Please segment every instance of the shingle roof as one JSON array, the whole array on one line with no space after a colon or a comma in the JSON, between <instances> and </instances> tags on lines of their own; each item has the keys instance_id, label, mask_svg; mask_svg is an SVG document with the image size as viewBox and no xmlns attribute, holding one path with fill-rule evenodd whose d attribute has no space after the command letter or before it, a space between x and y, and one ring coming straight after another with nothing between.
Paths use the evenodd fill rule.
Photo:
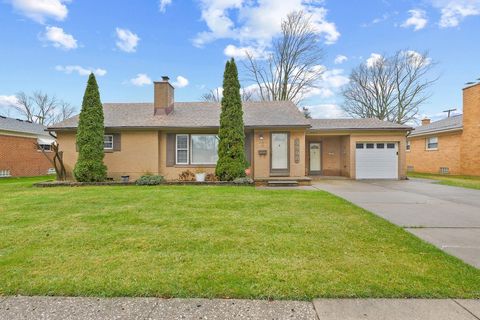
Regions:
<instances>
[{"instance_id":1,"label":"shingle roof","mask_svg":"<svg viewBox=\"0 0 480 320\"><path fill-rule=\"evenodd\" d=\"M381 120L374 118L363 118L361 119L310 119L311 125L312 126L310 130L366 130L370 129L375 130L408 130L412 128L408 126Z\"/></svg>"},{"instance_id":2,"label":"shingle roof","mask_svg":"<svg viewBox=\"0 0 480 320\"><path fill-rule=\"evenodd\" d=\"M115 128L128 127L165 128L216 128L219 126L220 108L220 103L202 102L176 102L174 105L174 110L169 114L154 115L154 108L152 103L105 103L104 106L105 127ZM300 126L307 127L310 125L308 121L299 110L294 103L285 101L277 101L273 102L243 102L244 118L245 127L291 127ZM78 119L78 115L50 127L50 129L71 129L77 127Z\"/></svg>"},{"instance_id":3,"label":"shingle roof","mask_svg":"<svg viewBox=\"0 0 480 320\"><path fill-rule=\"evenodd\" d=\"M415 128L409 136L415 136L422 135L444 131L454 130L463 128L463 115L452 116L438 121L433 122L427 125L423 125Z\"/></svg>"},{"instance_id":4,"label":"shingle roof","mask_svg":"<svg viewBox=\"0 0 480 320\"><path fill-rule=\"evenodd\" d=\"M22 133L30 134L38 136L49 136L47 132L45 131L46 127L42 125L25 121L26 120L22 120L6 117L0 116L0 130L15 132Z\"/></svg>"}]
</instances>

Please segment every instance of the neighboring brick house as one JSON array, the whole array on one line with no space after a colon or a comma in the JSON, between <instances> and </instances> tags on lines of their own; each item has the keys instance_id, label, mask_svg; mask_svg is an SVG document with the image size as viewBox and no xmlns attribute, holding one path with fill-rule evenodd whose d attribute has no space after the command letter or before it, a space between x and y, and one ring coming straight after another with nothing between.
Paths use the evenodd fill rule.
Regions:
<instances>
[{"instance_id":1,"label":"neighboring brick house","mask_svg":"<svg viewBox=\"0 0 480 320\"><path fill-rule=\"evenodd\" d=\"M50 144L55 140L45 131L46 127L41 125L22 120L0 116L0 177L6 177L31 176L44 175L52 171L52 166L50 162L41 151L34 144L38 142L41 146L49 152Z\"/></svg>"},{"instance_id":2,"label":"neighboring brick house","mask_svg":"<svg viewBox=\"0 0 480 320\"><path fill-rule=\"evenodd\" d=\"M422 120L422 125L414 129L407 139L407 167L409 171L432 173L452 174L473 175L480 176L480 83L478 83L463 89L463 115L454 116L430 123L429 119Z\"/></svg>"},{"instance_id":3,"label":"neighboring brick house","mask_svg":"<svg viewBox=\"0 0 480 320\"><path fill-rule=\"evenodd\" d=\"M374 119L306 119L294 103L286 101L262 102L243 102L246 158L251 165L252 178L258 183L277 183L288 181L307 183L316 176L342 176L355 179L381 178L388 179L401 179L406 177L405 146L407 133L411 127ZM154 83L154 103L107 103L103 105L105 130L104 143L105 156L104 161L108 169L108 177L115 179L128 175L133 180L146 173L163 175L169 180L178 179L180 173L186 170L214 173L217 157L219 120L221 108L219 103L201 102L174 102L174 87L168 82L168 77L164 77L163 81ZM62 152L67 174L71 177L78 155L76 148L77 115L49 128L55 132Z\"/></svg>"}]
</instances>

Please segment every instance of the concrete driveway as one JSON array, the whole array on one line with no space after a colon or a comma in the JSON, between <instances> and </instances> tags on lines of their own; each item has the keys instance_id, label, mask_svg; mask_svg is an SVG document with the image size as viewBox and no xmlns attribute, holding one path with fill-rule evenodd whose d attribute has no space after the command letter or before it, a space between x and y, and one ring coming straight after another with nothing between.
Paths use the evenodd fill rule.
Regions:
<instances>
[{"instance_id":1,"label":"concrete driveway","mask_svg":"<svg viewBox=\"0 0 480 320\"><path fill-rule=\"evenodd\" d=\"M422 239L431 243L470 264L480 268L480 190L476 190L440 185L431 180L419 179L404 181L384 181L380 180L370 181L332 180L315 181L312 185L316 188L327 191L345 199L384 218L389 221L402 227Z\"/></svg>"}]
</instances>

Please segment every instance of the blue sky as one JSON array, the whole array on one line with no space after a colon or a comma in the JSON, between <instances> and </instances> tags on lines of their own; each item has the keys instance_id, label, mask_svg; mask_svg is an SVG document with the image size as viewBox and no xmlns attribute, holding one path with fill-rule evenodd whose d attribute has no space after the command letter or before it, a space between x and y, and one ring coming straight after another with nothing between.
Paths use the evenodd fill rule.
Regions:
<instances>
[{"instance_id":1,"label":"blue sky","mask_svg":"<svg viewBox=\"0 0 480 320\"><path fill-rule=\"evenodd\" d=\"M302 0L279 1L275 0L147 0L141 1L111 0L0 0L0 113L8 114L8 106L15 103L14 95L19 91L31 92L41 90L80 107L88 71L96 72L103 102L148 102L154 100L151 81L160 79L162 75L169 75L176 86L176 101L196 101L205 91L221 86L224 64L230 55L241 61L246 48L259 55L268 50L271 39L277 35L282 17L294 10L304 10L311 13L325 45L325 56L322 64L328 69L321 84L323 89L314 92L301 104L310 106L315 117L334 117L343 116L338 106L343 102L338 92L347 81L351 68L365 61L373 54L391 54L398 50L428 51L432 59L438 63L431 76L440 75L440 79L431 90L432 98L421 108L421 114L438 118L444 109L454 107L461 108L461 90L466 82L480 78L480 0L427 0L421 1L363 0ZM239 60L240 79L245 87L251 84L247 82Z\"/></svg>"}]
</instances>

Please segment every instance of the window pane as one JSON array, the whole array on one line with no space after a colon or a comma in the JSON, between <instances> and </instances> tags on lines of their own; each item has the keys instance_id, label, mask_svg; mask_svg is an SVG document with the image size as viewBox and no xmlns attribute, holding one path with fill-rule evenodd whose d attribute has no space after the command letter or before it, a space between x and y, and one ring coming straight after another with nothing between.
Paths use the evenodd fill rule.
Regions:
<instances>
[{"instance_id":1,"label":"window pane","mask_svg":"<svg viewBox=\"0 0 480 320\"><path fill-rule=\"evenodd\" d=\"M192 159L192 164L216 164L218 157L218 140L216 135L191 135Z\"/></svg>"},{"instance_id":2,"label":"window pane","mask_svg":"<svg viewBox=\"0 0 480 320\"><path fill-rule=\"evenodd\" d=\"M377 143L377 148L379 149L383 149L384 147L384 143Z\"/></svg>"},{"instance_id":3,"label":"window pane","mask_svg":"<svg viewBox=\"0 0 480 320\"><path fill-rule=\"evenodd\" d=\"M113 135L104 135L104 148L107 149L113 149Z\"/></svg>"},{"instance_id":4,"label":"window pane","mask_svg":"<svg viewBox=\"0 0 480 320\"><path fill-rule=\"evenodd\" d=\"M374 144L372 143L367 143L366 146L367 149L373 149L374 148Z\"/></svg>"},{"instance_id":5,"label":"window pane","mask_svg":"<svg viewBox=\"0 0 480 320\"><path fill-rule=\"evenodd\" d=\"M395 144L393 143L388 143L387 146L388 149L394 149L395 148Z\"/></svg>"},{"instance_id":6,"label":"window pane","mask_svg":"<svg viewBox=\"0 0 480 320\"><path fill-rule=\"evenodd\" d=\"M188 151L186 150L178 150L177 153L177 163L179 163L184 164L188 162Z\"/></svg>"},{"instance_id":7,"label":"window pane","mask_svg":"<svg viewBox=\"0 0 480 320\"><path fill-rule=\"evenodd\" d=\"M364 144L362 143L357 143L356 145L356 149L363 149L364 148Z\"/></svg>"},{"instance_id":8,"label":"window pane","mask_svg":"<svg viewBox=\"0 0 480 320\"><path fill-rule=\"evenodd\" d=\"M188 136L186 135L177 135L177 149L187 149L188 147Z\"/></svg>"}]
</instances>

